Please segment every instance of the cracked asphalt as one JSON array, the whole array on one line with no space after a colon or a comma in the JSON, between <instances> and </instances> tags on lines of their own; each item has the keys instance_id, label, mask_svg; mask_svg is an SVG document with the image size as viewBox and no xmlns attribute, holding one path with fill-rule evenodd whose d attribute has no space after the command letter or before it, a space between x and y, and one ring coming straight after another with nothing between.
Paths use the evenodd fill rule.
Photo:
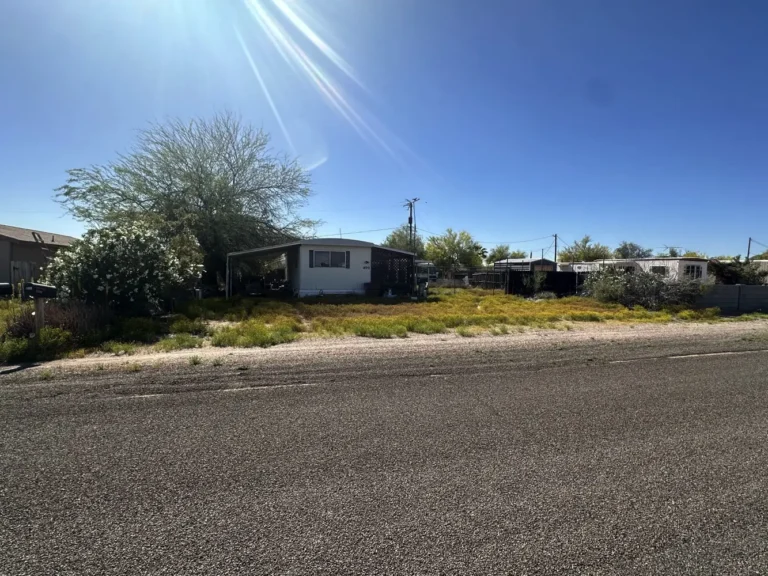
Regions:
<instances>
[{"instance_id":1,"label":"cracked asphalt","mask_svg":"<svg viewBox=\"0 0 768 576\"><path fill-rule=\"evenodd\" d=\"M219 367L209 365L148 368L140 373L114 371L62 374L49 381L25 370L0 376L0 574L721 574L767 574L768 566L768 342L729 337L654 338L623 342L550 343L522 349L502 340L373 348L363 355L340 350L260 352L250 360L239 357Z\"/></svg>"}]
</instances>

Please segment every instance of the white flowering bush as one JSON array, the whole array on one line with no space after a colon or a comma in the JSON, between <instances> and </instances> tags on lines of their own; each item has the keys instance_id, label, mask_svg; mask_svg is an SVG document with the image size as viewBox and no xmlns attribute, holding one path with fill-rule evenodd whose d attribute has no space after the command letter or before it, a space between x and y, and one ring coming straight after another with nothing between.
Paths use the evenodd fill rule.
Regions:
<instances>
[{"instance_id":1,"label":"white flowering bush","mask_svg":"<svg viewBox=\"0 0 768 576\"><path fill-rule=\"evenodd\" d=\"M200 273L198 265L200 261L196 251L184 250L183 257L175 246L190 244L175 239L173 243L165 242L154 230L135 224L92 229L86 232L81 240L76 240L66 249L61 249L43 271L42 281L57 286L63 298L76 299L91 304L103 305L124 313L149 313L161 308L164 300L178 290L193 286Z\"/></svg>"}]
</instances>

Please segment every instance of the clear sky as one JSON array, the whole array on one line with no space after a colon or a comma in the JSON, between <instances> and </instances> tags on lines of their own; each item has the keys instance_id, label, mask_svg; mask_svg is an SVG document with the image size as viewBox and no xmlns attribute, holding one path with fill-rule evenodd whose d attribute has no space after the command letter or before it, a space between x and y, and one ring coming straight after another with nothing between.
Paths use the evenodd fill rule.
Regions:
<instances>
[{"instance_id":1,"label":"clear sky","mask_svg":"<svg viewBox=\"0 0 768 576\"><path fill-rule=\"evenodd\" d=\"M65 169L106 162L129 147L137 129L168 116L193 117L228 109L272 133L274 148L296 155L312 170L314 194L305 214L324 220L318 231L324 235L390 228L405 221L404 198L418 196L417 225L425 230L466 229L483 242L526 240L558 233L566 242L586 234L612 246L625 239L650 247L677 246L712 253L745 253L749 235L768 244L768 2L761 0L548 0L0 0L0 222L77 235L83 230L52 201L53 189L65 182ZM514 246L539 252L552 242L539 240ZM380 241L387 231L352 234L356 238Z\"/></svg>"}]
</instances>

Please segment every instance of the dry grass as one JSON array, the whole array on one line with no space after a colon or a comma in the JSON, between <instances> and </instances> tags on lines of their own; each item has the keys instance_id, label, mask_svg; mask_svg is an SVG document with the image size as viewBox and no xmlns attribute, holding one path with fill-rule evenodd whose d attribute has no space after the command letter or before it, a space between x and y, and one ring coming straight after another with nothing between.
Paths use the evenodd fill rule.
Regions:
<instances>
[{"instance_id":1,"label":"dry grass","mask_svg":"<svg viewBox=\"0 0 768 576\"><path fill-rule=\"evenodd\" d=\"M384 299L365 299L350 297L329 297L291 301L273 301L254 299L235 299L229 302L216 299L197 303L194 311L206 317L241 320L238 324L220 329L213 335L213 344L220 346L267 346L293 340L303 331L320 336L355 335L376 338L406 337L410 333L434 334L456 329L458 334L473 335L484 332L499 336L520 327L552 328L571 330L576 322L621 322L664 323L676 320L702 320L716 318L719 312L711 310L702 311L682 310L653 312L638 308L631 310L619 305L601 303L591 299L577 297L534 301L481 290L439 290L427 302L418 302Z\"/></svg>"},{"instance_id":2,"label":"dry grass","mask_svg":"<svg viewBox=\"0 0 768 576\"><path fill-rule=\"evenodd\" d=\"M425 302L391 299L368 299L357 297L321 297L309 299L278 301L254 298L208 299L189 303L180 315L166 321L142 318L126 319L119 323L116 336L100 345L101 351L119 355L129 355L137 352L141 343L152 344L156 350L165 351L201 347L207 342L220 347L266 347L293 341L302 336L335 336L354 335L373 338L407 337L409 333L436 334L453 331L462 336L473 336L483 332L497 336L531 327L570 330L578 323L667 323L673 321L714 321L720 319L717 309L649 311L639 307L630 310L620 305L602 303L592 299L576 297L532 300L476 289L439 289ZM4 326L3 318L18 314L23 305L16 301L0 301L0 326ZM0 360L22 355L14 340L2 344ZM230 324L215 329L211 327L211 320L226 321ZM748 319L764 315L749 315L741 318ZM78 349L73 355L82 355Z\"/></svg>"}]
</instances>

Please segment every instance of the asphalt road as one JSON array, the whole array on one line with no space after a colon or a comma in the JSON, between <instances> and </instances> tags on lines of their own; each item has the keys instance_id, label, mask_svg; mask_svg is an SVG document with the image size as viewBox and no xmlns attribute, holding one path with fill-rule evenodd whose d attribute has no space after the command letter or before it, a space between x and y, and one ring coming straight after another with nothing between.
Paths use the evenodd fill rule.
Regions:
<instances>
[{"instance_id":1,"label":"asphalt road","mask_svg":"<svg viewBox=\"0 0 768 576\"><path fill-rule=\"evenodd\" d=\"M607 343L517 352L498 346L489 350L479 345L370 355L323 356L289 365L285 360L248 365L162 369L135 374L96 373L49 381L11 374L0 379L0 574L758 574L768 574L768 354L758 342L714 341Z\"/></svg>"}]
</instances>

